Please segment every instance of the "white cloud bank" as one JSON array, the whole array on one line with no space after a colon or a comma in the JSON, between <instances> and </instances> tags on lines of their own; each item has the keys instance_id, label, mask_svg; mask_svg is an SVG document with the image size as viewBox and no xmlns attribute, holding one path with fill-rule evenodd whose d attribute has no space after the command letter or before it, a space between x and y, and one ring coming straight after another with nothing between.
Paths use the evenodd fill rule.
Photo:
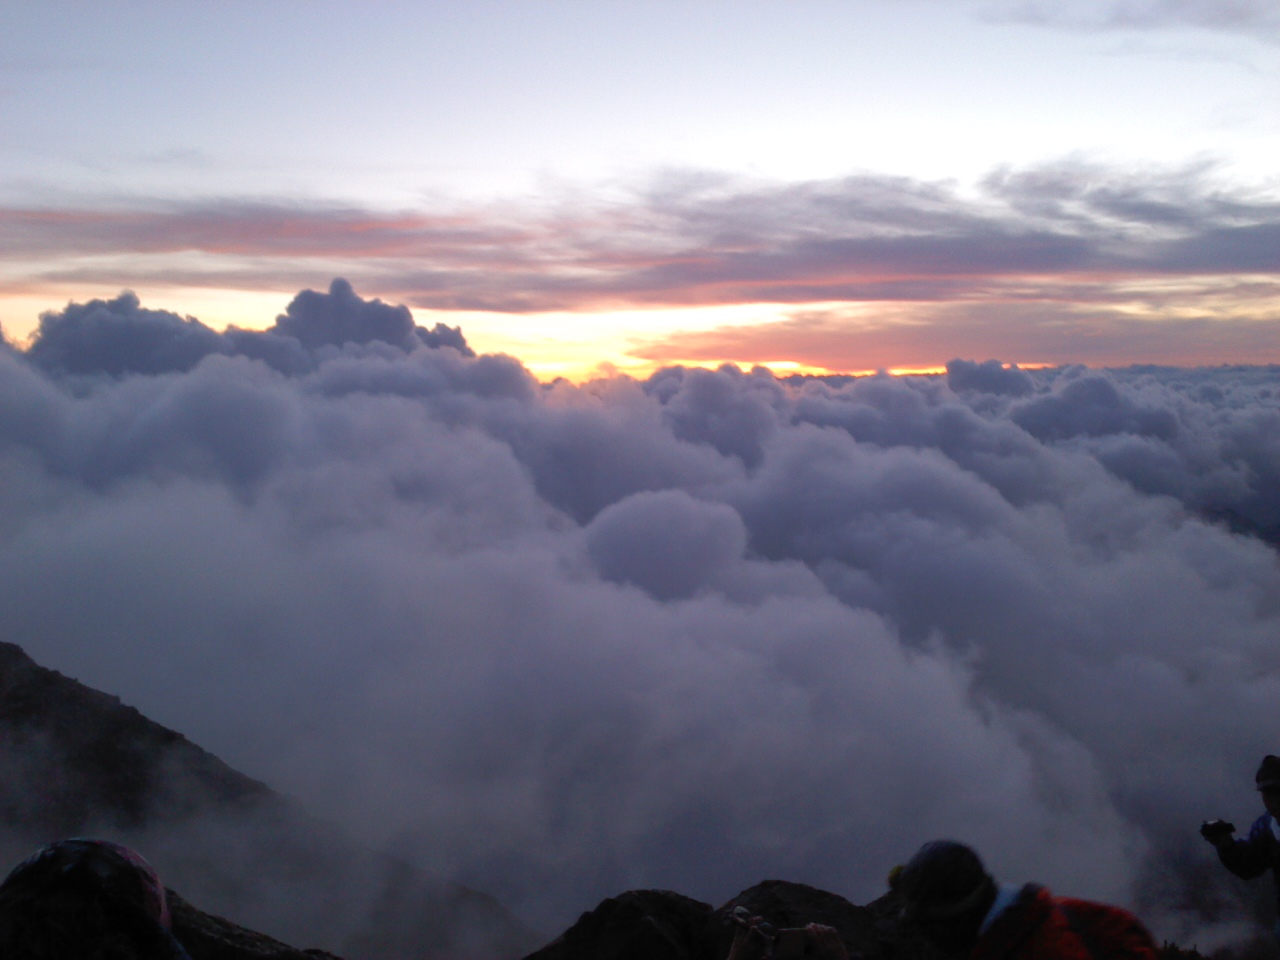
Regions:
<instances>
[{"instance_id":1,"label":"white cloud bank","mask_svg":"<svg viewBox=\"0 0 1280 960\"><path fill-rule=\"evenodd\" d=\"M766 372L665 369L649 379L541 386L512 358L465 355L458 331L414 329L399 312L338 287L302 296L272 332L219 334L123 298L50 314L31 353L0 353L0 632L44 663L107 690L317 810L502 898L550 928L623 888L659 885L717 901L769 875L806 881L863 900L881 893L885 871L933 836L972 841L1003 875L1144 906L1150 919L1177 933L1172 893L1144 885L1153 857L1203 858L1194 829L1206 815L1250 816L1252 768L1271 751L1280 686L1280 566L1273 548L1207 517L1272 534L1280 523L1280 369L1029 371L956 361L948 378L778 381Z\"/></svg>"}]
</instances>

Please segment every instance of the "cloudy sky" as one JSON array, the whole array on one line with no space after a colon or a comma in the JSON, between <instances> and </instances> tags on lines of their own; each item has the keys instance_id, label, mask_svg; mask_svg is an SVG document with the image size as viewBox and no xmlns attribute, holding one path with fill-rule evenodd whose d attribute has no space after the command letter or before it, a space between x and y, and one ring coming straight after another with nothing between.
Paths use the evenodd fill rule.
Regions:
<instances>
[{"instance_id":1,"label":"cloudy sky","mask_svg":"<svg viewBox=\"0 0 1280 960\"><path fill-rule=\"evenodd\" d=\"M1264 0L816 0L705 2L312 2L303 3L6 3L0 16L0 321L11 341L24 342L43 311L132 289L147 306L196 316L211 327L269 328L296 291L345 275L364 293L409 305L422 325L461 325L476 349L516 354L540 377L583 377L602 363L642 373L667 362L769 364L778 369L854 370L938 367L954 356L1034 363L1209 363L1280 359L1280 195L1273 162L1280 153L1280 18Z\"/></svg>"},{"instance_id":2,"label":"cloudy sky","mask_svg":"<svg viewBox=\"0 0 1280 960\"><path fill-rule=\"evenodd\" d=\"M718 903L763 877L790 877L864 901L883 892L885 871L934 836L974 842L1002 875L1137 906L1157 931L1208 946L1233 932L1186 908L1195 898L1237 922L1243 887L1227 885L1194 829L1204 817L1255 817L1252 769L1274 741L1280 682L1280 366L1280 303L1279 16L1249 0L1046 3L946 0L755 3L474 3L5 4L0 12L0 592L0 633L47 665L110 692L367 840L495 894L550 933L620 889L662 886ZM785 372L945 368L939 375L787 378Z\"/></svg>"}]
</instances>

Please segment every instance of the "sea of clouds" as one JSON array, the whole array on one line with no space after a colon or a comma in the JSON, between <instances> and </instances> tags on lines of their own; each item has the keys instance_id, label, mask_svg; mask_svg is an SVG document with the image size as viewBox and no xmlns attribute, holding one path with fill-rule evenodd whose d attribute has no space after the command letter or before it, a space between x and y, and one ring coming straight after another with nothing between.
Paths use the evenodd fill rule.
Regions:
<instances>
[{"instance_id":1,"label":"sea of clouds","mask_svg":"<svg viewBox=\"0 0 1280 960\"><path fill-rule=\"evenodd\" d=\"M649 378L541 385L512 357L474 355L457 329L416 327L407 309L367 300L336 280L328 293L302 292L270 331L216 330L122 296L46 314L30 349L0 348L0 633L45 664L109 692L365 838L496 895L550 932L621 889L664 886L717 903L767 876L803 881L864 901L882 893L886 871L932 837L971 841L1001 876L1139 906L1161 933L1186 934L1190 876L1216 877L1195 827L1209 815L1247 824L1261 810L1251 786L1258 759L1280 749L1275 722L1280 680L1280 367L1028 371L957 359L944 377L778 379L767 371L664 369Z\"/></svg>"}]
</instances>

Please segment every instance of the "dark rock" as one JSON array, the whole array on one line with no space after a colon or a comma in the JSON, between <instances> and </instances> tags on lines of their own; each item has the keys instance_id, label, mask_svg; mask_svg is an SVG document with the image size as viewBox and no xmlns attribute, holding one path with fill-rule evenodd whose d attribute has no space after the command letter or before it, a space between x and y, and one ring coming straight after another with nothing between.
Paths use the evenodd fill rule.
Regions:
<instances>
[{"instance_id":1,"label":"dark rock","mask_svg":"<svg viewBox=\"0 0 1280 960\"><path fill-rule=\"evenodd\" d=\"M240 774L181 735L151 721L115 697L93 689L36 664L16 644L0 643L0 822L29 834L56 838L76 833L87 825L105 820L123 827L138 827L162 812L167 818L189 815L204 807L247 807L276 798L266 785Z\"/></svg>"},{"instance_id":2,"label":"dark rock","mask_svg":"<svg viewBox=\"0 0 1280 960\"><path fill-rule=\"evenodd\" d=\"M172 920L172 932L193 960L341 960L333 954L314 949L298 950L268 936L246 929L220 917L204 913L191 905L171 889L166 889Z\"/></svg>"},{"instance_id":3,"label":"dark rock","mask_svg":"<svg viewBox=\"0 0 1280 960\"><path fill-rule=\"evenodd\" d=\"M719 920L710 905L670 891L640 890L627 892L605 900L593 910L583 914L576 923L556 940L529 956L526 960L713 960L716 956Z\"/></svg>"},{"instance_id":4,"label":"dark rock","mask_svg":"<svg viewBox=\"0 0 1280 960\"><path fill-rule=\"evenodd\" d=\"M525 960L722 960L728 953L736 927L730 916L738 906L780 928L818 923L836 928L852 958L871 960L940 960L935 950L918 936L897 923L898 905L891 893L867 906L858 906L837 895L797 883L769 879L744 891L717 909L670 891L631 891L606 900L578 920L569 930Z\"/></svg>"},{"instance_id":5,"label":"dark rock","mask_svg":"<svg viewBox=\"0 0 1280 960\"><path fill-rule=\"evenodd\" d=\"M837 930L851 958L863 957L867 960L940 960L939 955L926 941L898 922L899 905L895 896L890 893L866 906L858 906L838 895L802 884L769 879L740 893L716 912L725 919L738 905L746 908L752 915L760 916L778 928L797 927L815 923L833 927ZM719 941L718 958L726 956L732 937L732 930L726 921L720 925L726 932Z\"/></svg>"},{"instance_id":6,"label":"dark rock","mask_svg":"<svg viewBox=\"0 0 1280 960\"><path fill-rule=\"evenodd\" d=\"M165 880L205 907L288 940L319 945L357 960L450 957L497 960L526 953L540 939L490 896L428 874L395 857L366 850L336 826L310 816L298 805L113 697L36 664L15 644L0 642L0 846L15 862L46 843L76 835L95 835L125 843L143 853ZM249 932L224 920L225 928Z\"/></svg>"}]
</instances>

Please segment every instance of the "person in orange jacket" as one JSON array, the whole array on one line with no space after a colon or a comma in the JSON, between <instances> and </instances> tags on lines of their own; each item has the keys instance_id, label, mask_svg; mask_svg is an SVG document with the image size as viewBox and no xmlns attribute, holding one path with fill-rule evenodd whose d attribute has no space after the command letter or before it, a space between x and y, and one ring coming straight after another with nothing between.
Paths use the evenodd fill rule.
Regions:
<instances>
[{"instance_id":1,"label":"person in orange jacket","mask_svg":"<svg viewBox=\"0 0 1280 960\"><path fill-rule=\"evenodd\" d=\"M1077 899L1057 897L1041 886L1032 883L1021 887L998 884L972 849L955 841L941 840L925 844L891 881L903 904L903 917L949 956L962 956L974 960L1156 960L1156 946L1149 932L1133 914L1116 907Z\"/></svg>"}]
</instances>

